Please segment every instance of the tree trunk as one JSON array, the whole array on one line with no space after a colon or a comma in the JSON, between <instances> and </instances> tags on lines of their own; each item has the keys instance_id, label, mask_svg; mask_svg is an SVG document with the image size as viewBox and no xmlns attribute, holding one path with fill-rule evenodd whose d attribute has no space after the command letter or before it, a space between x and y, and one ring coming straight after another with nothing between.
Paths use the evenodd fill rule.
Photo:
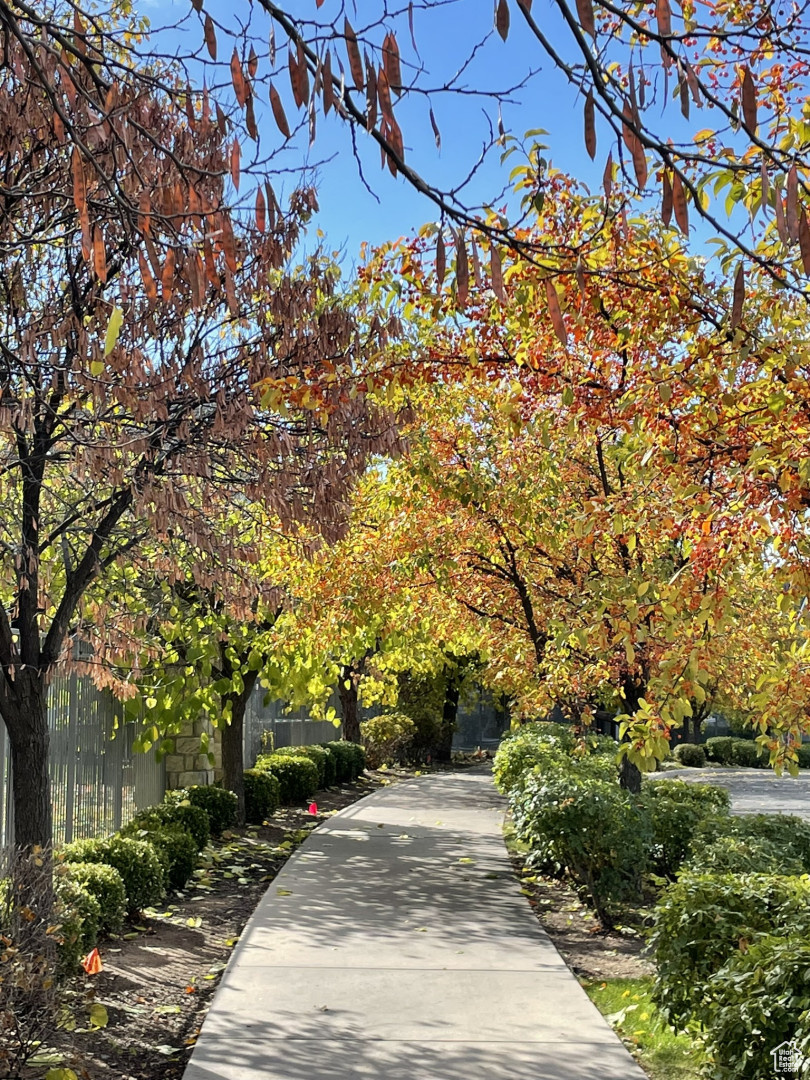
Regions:
<instances>
[{"instance_id":1,"label":"tree trunk","mask_svg":"<svg viewBox=\"0 0 810 1080\"><path fill-rule=\"evenodd\" d=\"M639 794L641 790L642 775L638 767L625 756L622 759L620 769L620 786L633 794Z\"/></svg>"},{"instance_id":2,"label":"tree trunk","mask_svg":"<svg viewBox=\"0 0 810 1080\"><path fill-rule=\"evenodd\" d=\"M5 716L11 752L15 840L16 847L24 851L36 846L47 848L52 842L52 811L48 763L49 745L49 731L47 713L47 691L43 675L21 670L17 675L13 688L14 704L14 716Z\"/></svg>"},{"instance_id":3,"label":"tree trunk","mask_svg":"<svg viewBox=\"0 0 810 1080\"><path fill-rule=\"evenodd\" d=\"M446 682L440 738L435 748L435 759L440 762L449 763L452 759L452 741L456 726L460 690L457 679L453 673L448 673Z\"/></svg>"},{"instance_id":4,"label":"tree trunk","mask_svg":"<svg viewBox=\"0 0 810 1080\"><path fill-rule=\"evenodd\" d=\"M247 704L256 683L258 672L249 671L244 674L244 683L242 693L234 693L223 696L223 702L231 702L231 722L221 729L222 767L223 773L222 782L224 788L234 793L237 798L237 824L241 826L245 824L244 750L244 718Z\"/></svg>"},{"instance_id":5,"label":"tree trunk","mask_svg":"<svg viewBox=\"0 0 810 1080\"><path fill-rule=\"evenodd\" d=\"M342 718L342 737L347 741L357 743L361 742L359 705L357 684L352 670L348 667L344 667L338 686Z\"/></svg>"}]
</instances>

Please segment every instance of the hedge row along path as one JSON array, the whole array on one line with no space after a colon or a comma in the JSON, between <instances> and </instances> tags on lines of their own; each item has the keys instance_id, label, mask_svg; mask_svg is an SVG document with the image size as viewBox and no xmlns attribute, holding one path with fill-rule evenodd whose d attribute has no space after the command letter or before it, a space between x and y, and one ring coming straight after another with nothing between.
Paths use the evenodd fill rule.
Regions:
<instances>
[{"instance_id":1,"label":"hedge row along path","mask_svg":"<svg viewBox=\"0 0 810 1080\"><path fill-rule=\"evenodd\" d=\"M776 776L771 769L753 769L729 767L721 768L706 767L701 769L689 769L667 770L655 775L654 779L673 778L693 782L702 782L727 787L731 797L731 811L736 814L771 813L793 814L810 819L810 770L802 770L795 778L788 775Z\"/></svg>"},{"instance_id":2,"label":"hedge row along path","mask_svg":"<svg viewBox=\"0 0 810 1080\"><path fill-rule=\"evenodd\" d=\"M488 771L423 777L379 791L334 816L309 837L270 886L242 936L216 994L184 1077L188 1080L335 1080L343 1077L406 1080L643 1080L644 1076L570 972L520 894L502 840L505 801L496 794Z\"/></svg>"}]
</instances>

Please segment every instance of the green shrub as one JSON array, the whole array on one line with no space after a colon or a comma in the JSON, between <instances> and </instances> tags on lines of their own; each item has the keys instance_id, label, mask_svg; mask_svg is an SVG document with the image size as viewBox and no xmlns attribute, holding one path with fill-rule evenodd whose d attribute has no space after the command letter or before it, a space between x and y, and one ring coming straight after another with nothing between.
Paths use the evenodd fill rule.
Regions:
<instances>
[{"instance_id":1,"label":"green shrub","mask_svg":"<svg viewBox=\"0 0 810 1080\"><path fill-rule=\"evenodd\" d=\"M391 712L364 721L359 725L366 752L366 757L370 768L374 769L382 765L392 765L404 762L409 748L413 742L417 730L414 721L403 713Z\"/></svg>"},{"instance_id":2,"label":"green shrub","mask_svg":"<svg viewBox=\"0 0 810 1080\"><path fill-rule=\"evenodd\" d=\"M164 872L165 886L177 890L182 890L192 875L197 865L199 852L193 836L184 828L177 824L162 824L158 818L145 814L139 819L135 819L122 831L122 835L145 841L152 845L159 858Z\"/></svg>"},{"instance_id":3,"label":"green shrub","mask_svg":"<svg viewBox=\"0 0 810 1080\"><path fill-rule=\"evenodd\" d=\"M674 798L659 797L646 800L651 818L653 844L652 853L655 870L660 874L673 878L689 853L693 835L698 823L712 812L697 803L679 800Z\"/></svg>"},{"instance_id":4,"label":"green shrub","mask_svg":"<svg viewBox=\"0 0 810 1080\"><path fill-rule=\"evenodd\" d=\"M767 765L767 757L763 756L757 743L749 740L739 738L734 740L732 748L732 764L739 766L751 768L764 767Z\"/></svg>"},{"instance_id":5,"label":"green shrub","mask_svg":"<svg viewBox=\"0 0 810 1080\"><path fill-rule=\"evenodd\" d=\"M187 832L195 842L195 848L200 853L210 840L210 827L208 815L201 807L185 802L159 804L139 812L133 819L133 824L148 831L155 828L177 826Z\"/></svg>"},{"instance_id":6,"label":"green shrub","mask_svg":"<svg viewBox=\"0 0 810 1080\"><path fill-rule=\"evenodd\" d=\"M745 814L707 818L699 824L695 835L693 849L697 852L704 846L721 837L729 836L749 840L766 840L782 852L786 859L798 860L806 873L810 873L810 823L794 815L772 814Z\"/></svg>"},{"instance_id":7,"label":"green shrub","mask_svg":"<svg viewBox=\"0 0 810 1080\"><path fill-rule=\"evenodd\" d=\"M82 885L65 874L57 874L54 883L55 911L55 925L59 927L56 936L59 967L65 974L74 974L80 961L96 944L101 920L101 912L98 900Z\"/></svg>"},{"instance_id":8,"label":"green shrub","mask_svg":"<svg viewBox=\"0 0 810 1080\"><path fill-rule=\"evenodd\" d=\"M707 984L732 955L758 935L770 933L778 927L807 927L810 922L810 882L802 878L767 875L704 874L682 873L678 880L663 891L655 910L655 923L651 942L656 964L654 998L668 1020L676 1026L691 1018L702 1021L708 996Z\"/></svg>"},{"instance_id":9,"label":"green shrub","mask_svg":"<svg viewBox=\"0 0 810 1080\"><path fill-rule=\"evenodd\" d=\"M797 751L798 763L800 768L810 768L810 742L807 742L798 747Z\"/></svg>"},{"instance_id":10,"label":"green shrub","mask_svg":"<svg viewBox=\"0 0 810 1080\"><path fill-rule=\"evenodd\" d=\"M127 908L125 887L121 875L114 867L101 863L70 863L63 866L64 876L69 880L77 882L97 900L100 911L99 932L107 934L116 932L121 928Z\"/></svg>"},{"instance_id":11,"label":"green shrub","mask_svg":"<svg viewBox=\"0 0 810 1080\"><path fill-rule=\"evenodd\" d=\"M764 838L750 837L720 836L713 840L696 845L683 868L691 872L731 873L740 874L749 873L791 875L800 875L805 872L802 862L794 855L784 852L781 847Z\"/></svg>"},{"instance_id":12,"label":"green shrub","mask_svg":"<svg viewBox=\"0 0 810 1080\"><path fill-rule=\"evenodd\" d=\"M244 772L246 822L250 824L261 824L278 809L280 802L280 783L276 776L271 772L258 769L249 769Z\"/></svg>"},{"instance_id":13,"label":"green shrub","mask_svg":"<svg viewBox=\"0 0 810 1080\"><path fill-rule=\"evenodd\" d=\"M800 1055L806 1059L810 1054L810 942L797 937L762 937L744 951L737 950L722 969L713 977L704 1014L706 1051L711 1063L711 1076L717 1080L760 1080L774 1075L771 1051L784 1042L794 1040ZM807 1077L806 1066L800 1074Z\"/></svg>"},{"instance_id":14,"label":"green shrub","mask_svg":"<svg viewBox=\"0 0 810 1080\"><path fill-rule=\"evenodd\" d=\"M727 788L702 782L693 782L680 779L664 778L645 782L644 793L646 799L664 798L692 804L699 807L708 813L725 814L730 808L730 796Z\"/></svg>"},{"instance_id":15,"label":"green shrub","mask_svg":"<svg viewBox=\"0 0 810 1080\"><path fill-rule=\"evenodd\" d=\"M290 756L304 756L310 758L316 766L318 774L318 788L324 788L335 783L336 760L329 752L319 745L308 745L297 747L286 747L277 749L274 754Z\"/></svg>"},{"instance_id":16,"label":"green shrub","mask_svg":"<svg viewBox=\"0 0 810 1080\"><path fill-rule=\"evenodd\" d=\"M238 801L236 795L216 785L196 785L185 789L179 789L167 793L166 801L171 804L186 802L205 811L208 816L211 836L219 836L224 831L236 825Z\"/></svg>"},{"instance_id":17,"label":"green shrub","mask_svg":"<svg viewBox=\"0 0 810 1080\"><path fill-rule=\"evenodd\" d=\"M704 747L707 759L711 762L722 765L731 765L733 757L733 749L736 739L731 736L718 736L706 740Z\"/></svg>"},{"instance_id":18,"label":"green shrub","mask_svg":"<svg viewBox=\"0 0 810 1080\"><path fill-rule=\"evenodd\" d=\"M646 867L651 841L651 826L647 808L610 780L566 774L558 776L534 776L512 794L511 802L517 837L532 848L533 861L566 869L578 883L586 889L600 917L609 922L609 908L617 902L640 899L642 875Z\"/></svg>"},{"instance_id":19,"label":"green shrub","mask_svg":"<svg viewBox=\"0 0 810 1080\"><path fill-rule=\"evenodd\" d=\"M280 786L280 799L283 804L292 804L310 798L318 788L318 769L310 758L298 755L270 754L257 757L256 769L269 772L277 778Z\"/></svg>"},{"instance_id":20,"label":"green shrub","mask_svg":"<svg viewBox=\"0 0 810 1080\"><path fill-rule=\"evenodd\" d=\"M536 770L547 772L562 764L574 748L575 741L571 730L560 725L540 722L533 722L521 726L503 738L495 755L493 766L493 777L498 790L507 795L514 789L521 787L529 775Z\"/></svg>"},{"instance_id":21,"label":"green shrub","mask_svg":"<svg viewBox=\"0 0 810 1080\"><path fill-rule=\"evenodd\" d=\"M159 902L164 894L164 873L161 861L151 843L138 839L117 835L106 839L79 840L65 846L63 856L66 862L103 863L114 867L120 874L126 891L128 911L134 913Z\"/></svg>"},{"instance_id":22,"label":"green shrub","mask_svg":"<svg viewBox=\"0 0 810 1080\"><path fill-rule=\"evenodd\" d=\"M702 746L690 743L681 743L675 747L673 755L680 764L687 767L702 768L706 765L706 754Z\"/></svg>"},{"instance_id":23,"label":"green shrub","mask_svg":"<svg viewBox=\"0 0 810 1080\"><path fill-rule=\"evenodd\" d=\"M364 748L358 744L342 740L319 744L330 753L335 761L336 771L336 783L351 783L357 778L366 766L366 760Z\"/></svg>"}]
</instances>

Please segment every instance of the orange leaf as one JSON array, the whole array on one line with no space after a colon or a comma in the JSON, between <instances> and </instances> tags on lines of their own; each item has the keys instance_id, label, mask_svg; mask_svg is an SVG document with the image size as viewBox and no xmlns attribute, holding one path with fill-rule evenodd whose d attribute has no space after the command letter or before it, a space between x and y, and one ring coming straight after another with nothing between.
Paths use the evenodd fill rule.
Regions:
<instances>
[{"instance_id":1,"label":"orange leaf","mask_svg":"<svg viewBox=\"0 0 810 1080\"><path fill-rule=\"evenodd\" d=\"M142 251L139 251L138 256L140 270L146 294L150 304L154 304L157 299L157 286L147 261Z\"/></svg>"},{"instance_id":2,"label":"orange leaf","mask_svg":"<svg viewBox=\"0 0 810 1080\"><path fill-rule=\"evenodd\" d=\"M591 160L594 160L596 152L595 110L593 94L590 90L585 100L584 111L584 120L585 146Z\"/></svg>"},{"instance_id":3,"label":"orange leaf","mask_svg":"<svg viewBox=\"0 0 810 1080\"><path fill-rule=\"evenodd\" d=\"M102 283L106 283L107 278L106 259L106 253L103 233L100 227L93 228L93 243L94 269L97 277Z\"/></svg>"},{"instance_id":4,"label":"orange leaf","mask_svg":"<svg viewBox=\"0 0 810 1080\"><path fill-rule=\"evenodd\" d=\"M72 154L73 192L74 203L80 214L85 213L87 208L86 191L86 186L83 161L79 150L75 145Z\"/></svg>"},{"instance_id":5,"label":"orange leaf","mask_svg":"<svg viewBox=\"0 0 810 1080\"><path fill-rule=\"evenodd\" d=\"M733 289L733 296L731 318L731 327L733 329L740 325L742 319L745 290L744 267L742 261L738 267L735 277Z\"/></svg>"},{"instance_id":6,"label":"orange leaf","mask_svg":"<svg viewBox=\"0 0 810 1080\"><path fill-rule=\"evenodd\" d=\"M688 216L688 207L681 179L679 175L674 173L672 183L674 212L676 221L680 229L684 235L688 236L689 231Z\"/></svg>"},{"instance_id":7,"label":"orange leaf","mask_svg":"<svg viewBox=\"0 0 810 1080\"><path fill-rule=\"evenodd\" d=\"M594 12L591 0L576 0L576 5L577 15L582 29L593 37L595 37L595 25Z\"/></svg>"},{"instance_id":8,"label":"orange leaf","mask_svg":"<svg viewBox=\"0 0 810 1080\"><path fill-rule=\"evenodd\" d=\"M389 32L383 42L383 64L390 88L397 95L401 94L402 84L400 56L397 42L394 33Z\"/></svg>"},{"instance_id":9,"label":"orange leaf","mask_svg":"<svg viewBox=\"0 0 810 1080\"><path fill-rule=\"evenodd\" d=\"M567 347L567 333L556 290L551 278L547 278L545 284L547 297L548 309L554 331L563 348Z\"/></svg>"},{"instance_id":10,"label":"orange leaf","mask_svg":"<svg viewBox=\"0 0 810 1080\"><path fill-rule=\"evenodd\" d=\"M364 89L363 67L356 35L347 18L344 21L344 33L351 72L355 87L359 92Z\"/></svg>"},{"instance_id":11,"label":"orange leaf","mask_svg":"<svg viewBox=\"0 0 810 1080\"><path fill-rule=\"evenodd\" d=\"M286 140L290 138L290 131L286 116L279 94L275 87L271 83L270 92L270 99L273 116L280 131Z\"/></svg>"},{"instance_id":12,"label":"orange leaf","mask_svg":"<svg viewBox=\"0 0 810 1080\"><path fill-rule=\"evenodd\" d=\"M241 63L235 47L230 62L230 68L232 80L236 97L240 107L244 107L247 99L247 85L245 81Z\"/></svg>"},{"instance_id":13,"label":"orange leaf","mask_svg":"<svg viewBox=\"0 0 810 1080\"><path fill-rule=\"evenodd\" d=\"M230 171L232 180L237 191L239 190L240 174L240 145L238 139L234 138L231 149L230 156Z\"/></svg>"},{"instance_id":14,"label":"orange leaf","mask_svg":"<svg viewBox=\"0 0 810 1080\"><path fill-rule=\"evenodd\" d=\"M210 15L206 13L204 24L204 34L205 42L212 60L216 61L217 57L217 42L214 25Z\"/></svg>"},{"instance_id":15,"label":"orange leaf","mask_svg":"<svg viewBox=\"0 0 810 1080\"><path fill-rule=\"evenodd\" d=\"M264 233L266 229L266 203L264 194L261 187L257 188L255 209L256 223L257 228L260 232Z\"/></svg>"},{"instance_id":16,"label":"orange leaf","mask_svg":"<svg viewBox=\"0 0 810 1080\"><path fill-rule=\"evenodd\" d=\"M174 249L168 248L166 255L166 260L164 264L161 279L162 295L165 302L170 302L173 294L175 273L175 256Z\"/></svg>"},{"instance_id":17,"label":"orange leaf","mask_svg":"<svg viewBox=\"0 0 810 1080\"><path fill-rule=\"evenodd\" d=\"M510 23L510 15L508 5L508 0L499 0L496 10L495 17L495 26L502 40L506 41L508 35Z\"/></svg>"}]
</instances>

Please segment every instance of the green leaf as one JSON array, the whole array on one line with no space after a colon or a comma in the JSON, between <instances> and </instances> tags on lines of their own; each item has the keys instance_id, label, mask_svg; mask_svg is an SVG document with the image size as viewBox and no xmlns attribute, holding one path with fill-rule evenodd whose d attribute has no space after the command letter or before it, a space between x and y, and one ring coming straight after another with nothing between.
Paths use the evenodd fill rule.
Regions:
<instances>
[{"instance_id":1,"label":"green leaf","mask_svg":"<svg viewBox=\"0 0 810 1080\"><path fill-rule=\"evenodd\" d=\"M109 1020L108 1012L105 1006L99 1003L95 1003L90 1007L89 1016L91 1026L98 1029L106 1028Z\"/></svg>"},{"instance_id":2,"label":"green leaf","mask_svg":"<svg viewBox=\"0 0 810 1080\"><path fill-rule=\"evenodd\" d=\"M105 358L110 354L115 347L119 337L123 322L123 312L117 305L111 313L105 338L104 353ZM91 364L91 371L93 366L96 366ZM93 374L98 374L98 372L93 372Z\"/></svg>"},{"instance_id":3,"label":"green leaf","mask_svg":"<svg viewBox=\"0 0 810 1080\"><path fill-rule=\"evenodd\" d=\"M45 1075L45 1080L78 1080L77 1075L71 1068L51 1068Z\"/></svg>"}]
</instances>

